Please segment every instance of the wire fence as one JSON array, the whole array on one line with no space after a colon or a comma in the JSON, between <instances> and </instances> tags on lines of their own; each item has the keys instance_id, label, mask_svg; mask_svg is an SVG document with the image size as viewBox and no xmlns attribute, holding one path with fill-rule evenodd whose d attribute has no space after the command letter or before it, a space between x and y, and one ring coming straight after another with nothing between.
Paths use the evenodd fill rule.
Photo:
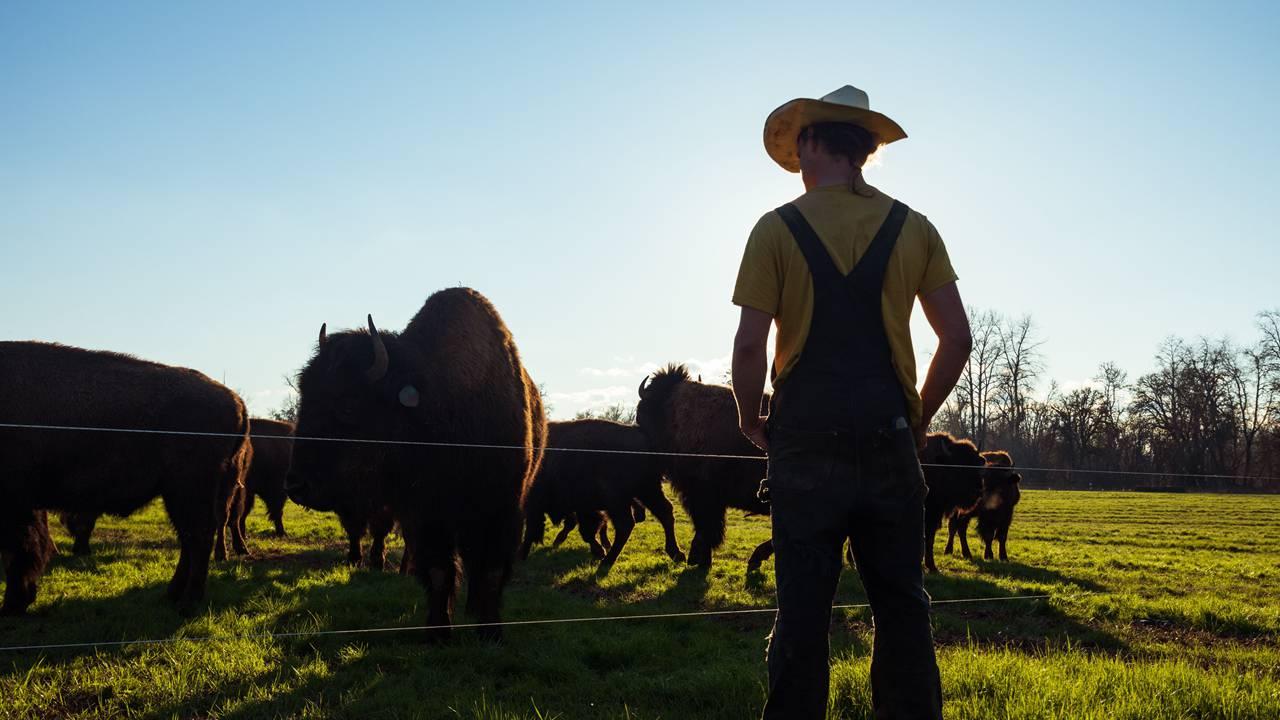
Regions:
<instances>
[{"instance_id":1,"label":"wire fence","mask_svg":"<svg viewBox=\"0 0 1280 720\"><path fill-rule=\"evenodd\" d=\"M595 448L577 448L545 446L536 448L524 445L343 437L260 435L250 433L249 438L273 440L288 439L293 441L365 444L437 448L526 451L536 449L548 452L652 456L710 460L715 459L766 462L767 456L755 454L692 453L649 450L630 450ZM1180 473L1160 471L1146 471L1076 468L1059 468L1015 465L1012 469L1023 473L1030 472L1174 479L1227 480L1258 482L1280 482L1280 477L1207 473ZM0 429L89 432L170 436L241 438L243 434L220 432L22 423L0 423ZM926 463L921 467L940 468L973 469L971 465L937 463Z\"/></svg>"},{"instance_id":2,"label":"wire fence","mask_svg":"<svg viewBox=\"0 0 1280 720\"><path fill-rule=\"evenodd\" d=\"M463 623L448 625L431 625L279 632L218 636L171 637L165 638L0 646L0 653L78 649L143 645L165 645L193 642L201 643L380 634L446 630L520 627L651 620L668 620L777 613L775 607L660 613L520 620L484 623ZM931 605L955 605L1050 599L1050 594L1037 594L974 598L932 600ZM869 603L833 604L832 610L849 610L870 608Z\"/></svg>"}]
</instances>

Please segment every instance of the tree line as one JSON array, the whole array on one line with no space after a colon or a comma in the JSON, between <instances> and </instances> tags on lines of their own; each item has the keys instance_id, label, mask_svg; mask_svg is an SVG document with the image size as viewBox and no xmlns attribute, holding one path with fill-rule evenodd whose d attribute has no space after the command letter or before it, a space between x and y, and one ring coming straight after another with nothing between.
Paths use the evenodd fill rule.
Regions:
<instances>
[{"instance_id":1,"label":"tree line","mask_svg":"<svg viewBox=\"0 0 1280 720\"><path fill-rule=\"evenodd\" d=\"M1090 384L1065 390L1051 379L1042 394L1036 394L1044 378L1044 339L1030 316L1010 318L991 310L970 310L973 351L958 386L934 422L934 428L972 439L981 449L1008 449L1020 466L1062 468L1059 472L1025 474L1032 482L1071 487L1157 487L1238 490L1280 490L1280 354L1280 310L1263 311L1256 316L1256 338L1242 346L1230 340L1166 338L1156 350L1154 371L1134 377L1113 362L1101 362ZM1119 471L1120 475L1083 472L1092 470Z\"/></svg>"}]
</instances>

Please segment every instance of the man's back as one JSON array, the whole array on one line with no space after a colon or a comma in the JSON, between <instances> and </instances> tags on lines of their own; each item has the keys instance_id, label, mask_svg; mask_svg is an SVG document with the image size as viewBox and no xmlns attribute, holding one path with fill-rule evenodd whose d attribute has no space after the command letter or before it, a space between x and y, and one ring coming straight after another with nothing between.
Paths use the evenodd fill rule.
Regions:
<instances>
[{"instance_id":1,"label":"man's back","mask_svg":"<svg viewBox=\"0 0 1280 720\"><path fill-rule=\"evenodd\" d=\"M795 364L807 338L814 307L812 277L799 246L779 215L771 211L759 219L749 238L733 298L735 304L752 307L776 317L778 328L775 362L775 385L782 385ZM957 280L939 233L923 214L912 211L908 215L889 262L884 279L882 311L885 331L892 351L895 369L906 396L913 426L920 423L920 400L916 389L916 369L909 322L915 298ZM860 260L888 214L894 199L865 184L855 194L847 184L815 188L792 202L813 227L841 274L848 274Z\"/></svg>"}]
</instances>

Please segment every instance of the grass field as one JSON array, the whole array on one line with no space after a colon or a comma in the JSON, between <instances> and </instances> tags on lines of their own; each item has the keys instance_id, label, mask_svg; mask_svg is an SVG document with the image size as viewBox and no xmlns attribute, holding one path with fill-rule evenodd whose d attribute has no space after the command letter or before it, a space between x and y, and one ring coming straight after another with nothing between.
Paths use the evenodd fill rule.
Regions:
<instances>
[{"instance_id":1,"label":"grass field","mask_svg":"<svg viewBox=\"0 0 1280 720\"><path fill-rule=\"evenodd\" d=\"M178 551L161 509L155 505L127 520L104 519L95 536L95 556L71 558L69 538L59 528L57 557L28 618L0 618L0 646L208 635L225 639L80 650L0 652L0 717L365 718L748 718L757 716L764 699L764 638L772 618L769 614L512 627L501 646L480 645L463 630L449 646L431 647L413 633L247 639L255 634L422 624L426 613L423 592L408 578L344 568L338 526L332 516L288 509L289 538L275 540L261 514L250 519L252 558L215 565L205 614L183 620L162 599ZM1026 491L1011 533L1009 564L940 556L942 575L926 581L935 600L1050 594L1050 599L935 606L935 630L949 718L1280 718L1280 497ZM640 525L613 572L603 577L576 534L559 549L539 548L518 570L506 596L506 619L517 620L768 607L773 603L772 563L759 576L744 575L745 558L768 531L767 519L732 516L728 543L709 572L672 564L661 553L661 530L653 519ZM839 612L832 628L834 669L831 718L869 718L869 613ZM837 602L864 601L855 573L845 573ZM681 517L679 540L686 547L692 530Z\"/></svg>"}]
</instances>

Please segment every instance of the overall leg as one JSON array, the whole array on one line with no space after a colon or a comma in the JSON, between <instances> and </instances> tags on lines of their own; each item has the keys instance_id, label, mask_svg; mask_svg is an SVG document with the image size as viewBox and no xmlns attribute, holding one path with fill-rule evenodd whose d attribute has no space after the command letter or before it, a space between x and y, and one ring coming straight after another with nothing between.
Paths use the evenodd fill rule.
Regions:
<instances>
[{"instance_id":1,"label":"overall leg","mask_svg":"<svg viewBox=\"0 0 1280 720\"><path fill-rule=\"evenodd\" d=\"M370 520L369 527L372 540L369 551L368 566L372 569L378 571L384 570L386 562L386 538L394 526L395 522L394 517L388 508L383 507L375 510Z\"/></svg>"},{"instance_id":2,"label":"overall leg","mask_svg":"<svg viewBox=\"0 0 1280 720\"><path fill-rule=\"evenodd\" d=\"M613 524L615 532L614 541L601 565L602 568L612 566L616 561L627 541L635 525L632 509L629 502L625 505L611 509L606 515Z\"/></svg>"},{"instance_id":3,"label":"overall leg","mask_svg":"<svg viewBox=\"0 0 1280 720\"><path fill-rule=\"evenodd\" d=\"M923 552L923 495L905 502L886 503L854 521L851 536L853 553L873 613L874 633L871 675L873 704L876 718L935 720L941 717L941 692L930 621L930 600L924 589L921 563Z\"/></svg>"},{"instance_id":4,"label":"overall leg","mask_svg":"<svg viewBox=\"0 0 1280 720\"><path fill-rule=\"evenodd\" d=\"M841 550L845 535L849 483L832 476L833 460L811 452L794 455L779 453L770 457L769 478L778 611L767 651L769 695L763 714L764 719L819 720L825 717L829 687L829 632L831 608L842 566Z\"/></svg>"},{"instance_id":5,"label":"overall leg","mask_svg":"<svg viewBox=\"0 0 1280 720\"><path fill-rule=\"evenodd\" d=\"M22 615L36 599L39 579L54 552L54 545L48 533L47 516L44 511L6 511L0 519L0 558L3 562L6 583L3 602L0 606L0 615Z\"/></svg>"}]
</instances>

